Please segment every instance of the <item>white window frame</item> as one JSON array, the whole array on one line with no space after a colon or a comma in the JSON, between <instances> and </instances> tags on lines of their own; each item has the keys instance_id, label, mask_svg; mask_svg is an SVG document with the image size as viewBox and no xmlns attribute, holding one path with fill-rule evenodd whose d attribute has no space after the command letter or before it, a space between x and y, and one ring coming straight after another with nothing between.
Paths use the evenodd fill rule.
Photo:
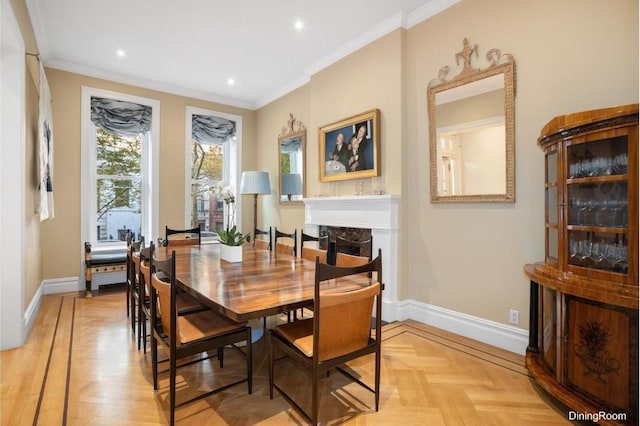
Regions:
<instances>
[{"instance_id":1,"label":"white window frame","mask_svg":"<svg viewBox=\"0 0 640 426\"><path fill-rule=\"evenodd\" d=\"M225 150L223 162L223 179L224 185L231 185L234 187L236 196L236 223L241 230L241 218L242 204L239 192L240 183L242 150L242 117L237 115L220 112L196 107L186 106L185 144L185 229L190 227L192 202L191 197L192 170L191 157L192 127L192 119L193 115L200 115L221 117L236 123L236 135L235 139L228 142L230 148ZM225 216L225 223L228 218Z\"/></svg>"},{"instance_id":2,"label":"white window frame","mask_svg":"<svg viewBox=\"0 0 640 426\"><path fill-rule=\"evenodd\" d=\"M96 225L97 216L96 207L97 200L96 187L97 166L96 161L96 127L90 120L91 104L91 97L100 97L135 103L151 107L152 111L151 124L151 131L142 140L142 206L141 231L147 242L159 237L159 152L160 130L160 102L156 100L83 86L81 102L81 133L82 137L81 146L82 165L81 196L81 233L83 241L89 241L92 245L92 250L96 251L125 248L125 241L98 241Z\"/></svg>"}]
</instances>

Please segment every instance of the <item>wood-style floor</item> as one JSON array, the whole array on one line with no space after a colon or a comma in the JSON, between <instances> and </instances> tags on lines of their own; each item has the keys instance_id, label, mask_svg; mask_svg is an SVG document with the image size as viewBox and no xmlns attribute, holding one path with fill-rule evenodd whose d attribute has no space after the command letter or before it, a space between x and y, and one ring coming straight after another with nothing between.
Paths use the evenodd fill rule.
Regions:
<instances>
[{"instance_id":1,"label":"wood-style floor","mask_svg":"<svg viewBox=\"0 0 640 426\"><path fill-rule=\"evenodd\" d=\"M168 422L168 379L162 374L159 391L153 390L149 350L146 355L137 349L126 314L124 293L117 292L86 299L75 294L45 296L38 317L25 345L21 348L2 352L1 363L2 396L0 413L1 425L162 425ZM536 391L525 370L523 357L411 321L388 324L383 328L383 350L380 411L373 410L373 394L350 382L340 373L323 380L320 414L321 424L388 425L543 425L569 424L566 415ZM177 410L177 423L183 425L258 425L305 424L304 420L276 391L274 400L269 399L265 338L254 344L254 376L253 395L248 395L245 383ZM216 359L179 369L178 400L186 394L207 389L213 382L244 373L243 359L233 350L226 350L224 368L219 370ZM310 406L310 378L294 366L284 363L276 368L276 380L292 392L304 406ZM372 378L373 357L367 357L348 366L366 381Z\"/></svg>"}]
</instances>

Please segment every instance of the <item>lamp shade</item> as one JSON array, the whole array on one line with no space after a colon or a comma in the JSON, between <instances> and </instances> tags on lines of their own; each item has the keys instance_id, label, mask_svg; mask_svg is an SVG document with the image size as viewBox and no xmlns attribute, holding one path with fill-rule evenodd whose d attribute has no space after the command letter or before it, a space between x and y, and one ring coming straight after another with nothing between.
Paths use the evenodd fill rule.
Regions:
<instances>
[{"instance_id":1,"label":"lamp shade","mask_svg":"<svg viewBox=\"0 0 640 426\"><path fill-rule=\"evenodd\" d=\"M282 174L282 195L298 195L302 194L302 180L300 174Z\"/></svg>"},{"instance_id":2,"label":"lamp shade","mask_svg":"<svg viewBox=\"0 0 640 426\"><path fill-rule=\"evenodd\" d=\"M240 194L270 194L271 192L268 172L260 171L246 171L242 173L240 188Z\"/></svg>"}]
</instances>

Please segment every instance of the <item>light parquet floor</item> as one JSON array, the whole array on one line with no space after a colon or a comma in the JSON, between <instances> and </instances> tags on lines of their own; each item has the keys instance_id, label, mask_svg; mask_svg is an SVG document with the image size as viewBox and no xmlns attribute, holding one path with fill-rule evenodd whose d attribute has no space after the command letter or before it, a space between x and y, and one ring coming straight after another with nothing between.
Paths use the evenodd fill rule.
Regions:
<instances>
[{"instance_id":1,"label":"light parquet floor","mask_svg":"<svg viewBox=\"0 0 640 426\"><path fill-rule=\"evenodd\" d=\"M44 296L38 317L25 345L21 348L2 352L1 364L2 398L0 408L1 425L164 425L168 418L168 381L163 374L158 392L153 391L149 350L146 355L137 350L125 310L124 293L111 293L88 299L72 294ZM373 395L336 372L323 381L320 414L321 424L380 425L549 425L569 424L566 415L537 391L527 375L522 357L412 321L387 324L383 329L383 350L380 411L373 410ZM267 353L264 338L254 345L254 376L253 395L248 395L245 383L177 410L177 423L183 425L262 425L305 424L304 420L276 391L273 401L268 397ZM244 362L236 350L226 350L224 370L219 369L215 359L180 369L178 399L244 374ZM290 364L282 363L276 367L276 380L293 394L305 408L310 406L310 378ZM349 368L367 382L372 380L373 360L371 356L350 364Z\"/></svg>"}]
</instances>

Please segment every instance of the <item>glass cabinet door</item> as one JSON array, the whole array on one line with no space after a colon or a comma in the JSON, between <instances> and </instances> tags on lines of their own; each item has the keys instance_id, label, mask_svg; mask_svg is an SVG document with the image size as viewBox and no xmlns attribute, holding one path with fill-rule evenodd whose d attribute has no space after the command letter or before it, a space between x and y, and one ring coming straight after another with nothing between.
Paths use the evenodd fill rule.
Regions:
<instances>
[{"instance_id":1,"label":"glass cabinet door","mask_svg":"<svg viewBox=\"0 0 640 426\"><path fill-rule=\"evenodd\" d=\"M546 262L557 265L559 256L558 227L559 209L558 164L558 151L550 151L546 156L545 198L546 208L545 226L546 228Z\"/></svg>"},{"instance_id":2,"label":"glass cabinet door","mask_svg":"<svg viewBox=\"0 0 640 426\"><path fill-rule=\"evenodd\" d=\"M621 135L580 143L572 144L567 147L567 239L567 265L621 274L628 274L629 183L628 178L628 135Z\"/></svg>"}]
</instances>

